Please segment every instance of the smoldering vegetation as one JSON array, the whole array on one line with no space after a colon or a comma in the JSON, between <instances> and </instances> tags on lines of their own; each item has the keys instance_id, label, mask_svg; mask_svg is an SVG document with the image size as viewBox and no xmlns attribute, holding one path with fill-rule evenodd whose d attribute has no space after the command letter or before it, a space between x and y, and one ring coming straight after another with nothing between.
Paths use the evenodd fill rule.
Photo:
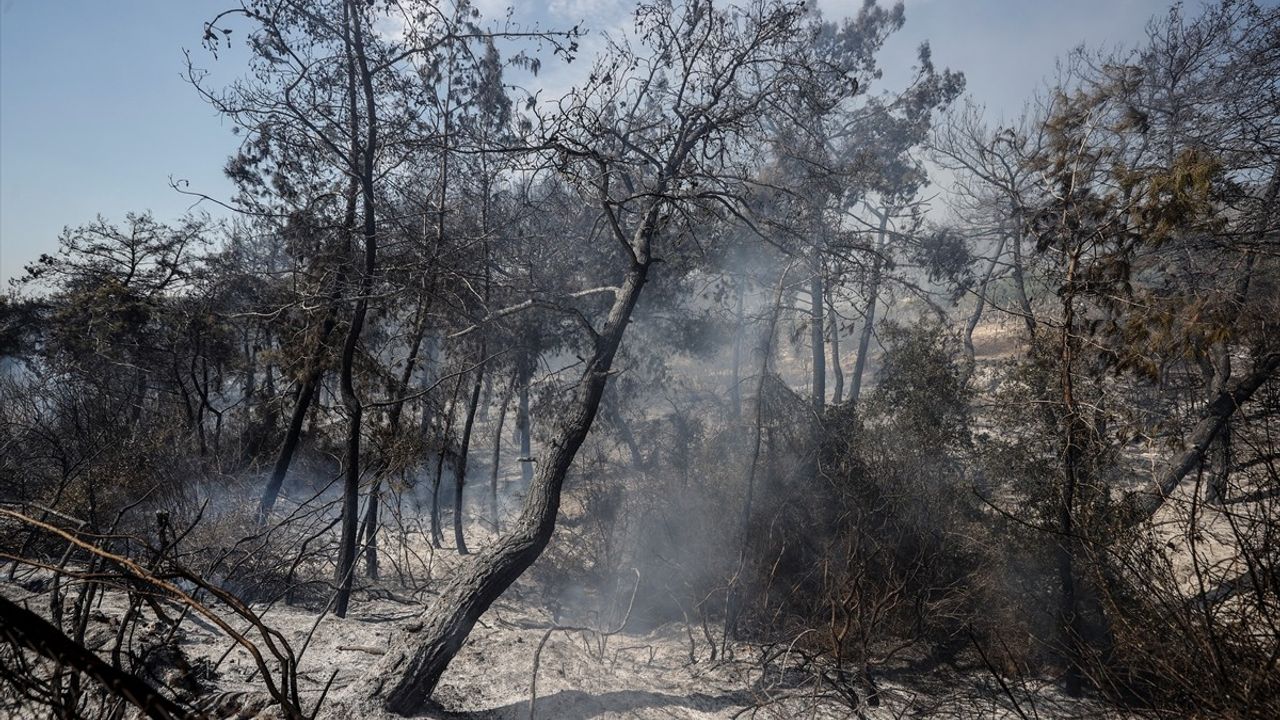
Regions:
<instances>
[{"instance_id":1,"label":"smoldering vegetation","mask_svg":"<svg viewBox=\"0 0 1280 720\"><path fill-rule=\"evenodd\" d=\"M1017 123L995 125L964 97L964 78L920 49L911 73L885 73L877 58L906 11L869 2L840 22L791 2L639 4L629 30L532 28L484 19L469 3L262 0L235 6L204 25L205 54L188 55L190 83L241 135L225 170L238 187L229 220L128 215L67 227L59 251L30 265L0 306L0 710L16 717L992 717L1275 717L1280 714L1279 454L1280 224L1280 12L1238 0L1160 15L1130 50L1075 53ZM589 50L598 55L564 97L539 94L539 74ZM233 63L243 78L214 87L202 63Z\"/></svg>"}]
</instances>

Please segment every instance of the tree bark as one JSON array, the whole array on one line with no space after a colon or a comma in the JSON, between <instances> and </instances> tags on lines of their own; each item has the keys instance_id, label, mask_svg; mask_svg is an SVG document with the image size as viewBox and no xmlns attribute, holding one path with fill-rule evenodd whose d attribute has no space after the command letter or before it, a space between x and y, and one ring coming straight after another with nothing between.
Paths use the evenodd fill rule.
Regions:
<instances>
[{"instance_id":1,"label":"tree bark","mask_svg":"<svg viewBox=\"0 0 1280 720\"><path fill-rule=\"evenodd\" d=\"M427 703L443 672L480 617L499 596L536 560L548 543L555 527L564 478L595 418L612 363L648 275L649 263L647 244L625 276L573 398L539 466L518 519L501 540L477 554L470 565L452 578L433 607L421 617L421 625L394 644L378 665L354 690L357 694L378 698L387 710L405 715L421 709ZM651 209L644 221L640 238L647 243L656 220L656 209Z\"/></svg>"}]
</instances>

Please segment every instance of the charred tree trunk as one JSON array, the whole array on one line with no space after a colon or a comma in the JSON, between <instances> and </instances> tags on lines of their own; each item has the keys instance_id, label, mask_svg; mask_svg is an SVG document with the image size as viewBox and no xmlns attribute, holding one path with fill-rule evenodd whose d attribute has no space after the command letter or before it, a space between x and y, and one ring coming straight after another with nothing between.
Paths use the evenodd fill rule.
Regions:
<instances>
[{"instance_id":1,"label":"charred tree trunk","mask_svg":"<svg viewBox=\"0 0 1280 720\"><path fill-rule=\"evenodd\" d=\"M821 419L825 407L826 395L826 374L825 359L826 355L824 311L825 299L823 279L819 262L819 267L815 268L809 286L811 302L811 328L810 337L812 353L812 401L815 418Z\"/></svg>"},{"instance_id":2,"label":"charred tree trunk","mask_svg":"<svg viewBox=\"0 0 1280 720\"><path fill-rule=\"evenodd\" d=\"M321 396L325 386L325 379L328 372L326 369L320 373L316 387L316 393L307 414L305 434L313 434L319 419L319 415L322 408ZM331 389L329 397L333 398L333 393Z\"/></svg>"},{"instance_id":3,"label":"charred tree trunk","mask_svg":"<svg viewBox=\"0 0 1280 720\"><path fill-rule=\"evenodd\" d=\"M67 666L97 681L112 695L122 698L139 709L145 716L158 720L183 720L196 717L136 676L114 667L38 615L14 603L0 594L0 637L4 637L13 648L33 652L59 666Z\"/></svg>"},{"instance_id":4,"label":"charred tree trunk","mask_svg":"<svg viewBox=\"0 0 1280 720\"><path fill-rule=\"evenodd\" d=\"M421 617L421 625L394 645L355 691L379 699L387 710L405 715L421 709L428 701L444 671L480 617L499 596L538 558L550 539L556 523L564 478L596 415L617 349L649 273L648 242L657 219L656 207L646 214L640 237L645 243L621 284L602 331L596 336L594 349L568 409L557 427L556 440L546 448L519 518L499 541L477 554L470 565L452 578L433 607Z\"/></svg>"},{"instance_id":5,"label":"charred tree trunk","mask_svg":"<svg viewBox=\"0 0 1280 720\"><path fill-rule=\"evenodd\" d=\"M1206 501L1212 504L1222 504L1226 499L1232 462L1231 439L1231 422L1229 417L1224 423L1214 442L1212 450L1215 460L1206 492ZM1252 233L1254 242L1261 245L1268 230L1280 191L1280 167L1274 170L1263 199L1264 212L1260 216ZM1230 348L1220 341L1213 349L1213 361L1214 379L1210 386L1209 401L1224 391L1230 379L1232 369ZM1235 284L1232 300L1236 309L1243 308L1247 300L1257 257L1256 251L1248 251L1244 260L1244 266Z\"/></svg>"},{"instance_id":6,"label":"charred tree trunk","mask_svg":"<svg viewBox=\"0 0 1280 720\"><path fill-rule=\"evenodd\" d=\"M1218 456L1219 470L1211 475L1206 499L1212 503L1224 502L1231 462L1230 443L1230 422L1235 411L1280 368L1280 354L1272 352L1257 359L1253 372L1238 383L1235 388L1227 387L1231 372L1230 351L1220 344L1213 349L1214 354L1208 402L1201 420L1193 430L1190 447L1159 481L1157 493L1140 504L1138 518L1148 518L1155 513L1190 471L1200 465L1207 453L1212 452ZM1252 241L1260 245L1271 226L1280 192L1280 165L1274 170L1263 199L1263 212L1252 231ZM1245 265L1235 284L1232 301L1241 308L1247 300L1257 257L1256 251L1249 251L1245 258ZM1280 328L1273 324L1269 329L1274 337Z\"/></svg>"},{"instance_id":7,"label":"charred tree trunk","mask_svg":"<svg viewBox=\"0 0 1280 720\"><path fill-rule=\"evenodd\" d=\"M257 332L252 332L246 327L242 333L242 346L245 369L242 390L242 395L245 408L246 423L252 423L252 411L256 403L257 387L257 359L258 353Z\"/></svg>"},{"instance_id":8,"label":"charred tree trunk","mask_svg":"<svg viewBox=\"0 0 1280 720\"><path fill-rule=\"evenodd\" d=\"M498 482L501 454L502 435L504 423L515 388L517 380L517 375L513 374L512 379L503 395L497 419L492 451L490 474L490 510L495 532L500 532L501 526L498 504Z\"/></svg>"},{"instance_id":9,"label":"charred tree trunk","mask_svg":"<svg viewBox=\"0 0 1280 720\"><path fill-rule=\"evenodd\" d=\"M1015 293L1021 314L1028 333L1028 338L1032 340L1036 338L1037 324L1026 289L1025 276L1025 268L1022 255L1023 235L1020 216L1015 210L1012 240L1012 272Z\"/></svg>"},{"instance_id":10,"label":"charred tree trunk","mask_svg":"<svg viewBox=\"0 0 1280 720\"><path fill-rule=\"evenodd\" d=\"M460 443L459 456L455 472L453 526L456 551L464 555L468 554L463 531L464 491L468 462L469 446L485 377L485 368L483 361L476 371L476 378L470 397ZM486 351L483 342L480 351L482 358Z\"/></svg>"},{"instance_id":11,"label":"charred tree trunk","mask_svg":"<svg viewBox=\"0 0 1280 720\"><path fill-rule=\"evenodd\" d=\"M317 394L324 372L323 356L330 337L337 324L338 312L347 279L347 258L351 250L351 229L355 224L358 190L358 181L353 178L348 186L342 235L347 239L343 243L344 251L336 257L338 268L328 300L328 306L309 358L305 361L302 382L299 388L289 423L269 480L263 492L258 511L258 522L262 524L273 510L301 438L303 426L309 412L313 410ZM268 384L274 383L268 368Z\"/></svg>"},{"instance_id":12,"label":"charred tree trunk","mask_svg":"<svg viewBox=\"0 0 1280 720\"><path fill-rule=\"evenodd\" d=\"M527 356L521 359L519 366L519 392L516 429L518 437L520 456L518 460L520 464L522 480L525 487L529 486L533 479L534 473L534 466L531 450L530 386L532 375L533 358Z\"/></svg>"},{"instance_id":13,"label":"charred tree trunk","mask_svg":"<svg viewBox=\"0 0 1280 720\"><path fill-rule=\"evenodd\" d=\"M1219 394L1205 409L1201 420L1192 431L1188 448L1169 468L1157 483L1157 491L1139 503L1136 515L1137 520L1147 519L1154 515L1187 475L1198 466L1216 438L1239 407L1249 400L1258 389L1280 371L1280 352L1275 352L1257 359L1251 373L1240 380L1234 387Z\"/></svg>"},{"instance_id":14,"label":"charred tree trunk","mask_svg":"<svg viewBox=\"0 0 1280 720\"><path fill-rule=\"evenodd\" d=\"M366 61L360 10L349 2L344 5L346 43L349 55L348 68L351 99L352 148L359 147L360 169L360 181L363 211L362 233L365 245L364 262L359 297L352 315L342 353L340 384L342 399L349 418L339 559L336 570L337 593L335 601L335 614L340 618L346 615L353 583L357 546L361 429L363 407L354 387L354 357L362 332L373 287L377 248L374 183L374 157L377 144L377 128L375 100L372 78ZM353 78L357 68L365 105L365 137L361 147L357 129L356 95Z\"/></svg>"},{"instance_id":15,"label":"charred tree trunk","mask_svg":"<svg viewBox=\"0 0 1280 720\"><path fill-rule=\"evenodd\" d=\"M354 578L354 566L357 553L358 509L361 462L361 428L364 409L353 385L354 357L367 310L367 290L357 302L342 351L340 377L341 397L348 417L341 519L341 534L339 544L339 556L335 574L338 590L335 601L335 615L340 618L345 617L349 602Z\"/></svg>"},{"instance_id":16,"label":"charred tree trunk","mask_svg":"<svg viewBox=\"0 0 1280 720\"><path fill-rule=\"evenodd\" d=\"M451 435L456 414L458 397L464 376L460 373L455 382L448 410L445 416L445 424L439 440L440 445L437 455L437 460L432 489L431 512L431 531L433 547L442 548L443 536L439 498L440 487L443 481L444 462L450 451Z\"/></svg>"},{"instance_id":17,"label":"charred tree trunk","mask_svg":"<svg viewBox=\"0 0 1280 720\"><path fill-rule=\"evenodd\" d=\"M430 306L429 293L418 306L413 324L414 333L409 352L399 378L389 389L395 399L388 412L387 423L389 436L394 440L401 427L406 393L417 364L420 353ZM362 534L367 576L375 580L379 578L378 557L378 538L381 491L383 476L388 468L385 459L382 464L382 469L375 478L367 495L365 519Z\"/></svg>"},{"instance_id":18,"label":"charred tree trunk","mask_svg":"<svg viewBox=\"0 0 1280 720\"><path fill-rule=\"evenodd\" d=\"M849 402L856 405L860 398L863 376L865 371L874 325L878 294L883 264L883 256L887 246L887 227L889 212L887 208L881 216L876 250L872 266L872 272L868 287L867 305L856 358L850 382Z\"/></svg>"},{"instance_id":19,"label":"charred tree trunk","mask_svg":"<svg viewBox=\"0 0 1280 720\"><path fill-rule=\"evenodd\" d=\"M372 482L367 493L365 511L363 523L358 533L358 543L363 549L366 577L372 580L379 580L378 541L378 527L380 520L380 497L382 490L382 477L381 472Z\"/></svg>"},{"instance_id":20,"label":"charred tree trunk","mask_svg":"<svg viewBox=\"0 0 1280 720\"><path fill-rule=\"evenodd\" d=\"M1208 479L1205 490L1205 501L1211 505L1219 505L1225 496L1230 468L1229 438L1230 432L1230 419L1227 418L1206 452L1207 463L1205 463ZM1205 402L1206 406L1225 390L1231 374L1231 362L1228 348L1225 343L1216 342L1209 349L1207 355L1201 358L1202 375L1205 385Z\"/></svg>"}]
</instances>

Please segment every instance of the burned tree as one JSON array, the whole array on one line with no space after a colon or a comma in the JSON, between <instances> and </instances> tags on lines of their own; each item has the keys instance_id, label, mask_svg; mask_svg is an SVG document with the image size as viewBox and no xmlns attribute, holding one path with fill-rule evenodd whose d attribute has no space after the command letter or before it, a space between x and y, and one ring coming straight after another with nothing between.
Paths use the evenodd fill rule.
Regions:
<instances>
[{"instance_id":1,"label":"burned tree","mask_svg":"<svg viewBox=\"0 0 1280 720\"><path fill-rule=\"evenodd\" d=\"M823 69L788 67L794 34L805 18L801 5L769 2L722 11L701 2L685 7L643 6L637 15L637 28L648 52L641 54L616 44L594 67L592 84L563 101L564 111L543 129L546 146L555 154L558 169L601 214L617 249L616 285L589 291L613 296L599 330L581 310L557 303L580 319L591 349L576 391L540 461L522 512L496 544L479 551L472 563L450 582L416 628L397 641L375 671L355 688L356 697L372 697L392 711L407 715L423 706L480 615L538 558L554 531L564 479L594 420L616 354L654 264L678 235L682 220L705 206L711 211L742 212L742 164L749 160L749 139L763 113L782 88L798 81L821 82Z\"/></svg>"}]
</instances>

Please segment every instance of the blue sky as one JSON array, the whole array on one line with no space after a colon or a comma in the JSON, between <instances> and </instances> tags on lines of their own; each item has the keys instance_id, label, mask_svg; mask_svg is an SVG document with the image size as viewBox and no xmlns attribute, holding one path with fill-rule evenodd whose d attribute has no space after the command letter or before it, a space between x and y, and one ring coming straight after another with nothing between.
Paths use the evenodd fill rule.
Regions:
<instances>
[{"instance_id":1,"label":"blue sky","mask_svg":"<svg viewBox=\"0 0 1280 720\"><path fill-rule=\"evenodd\" d=\"M232 74L240 58L233 52L215 63L199 45L202 22L235 0L0 0L0 280L20 275L23 265L55 249L61 228L91 221L98 213L115 220L128 211L152 210L161 220L179 217L193 201L169 188L170 178L188 180L194 189L218 197L228 197L231 188L220 170L237 143L227 126L182 79L184 47L202 64ZM1016 117L1026 99L1053 73L1056 59L1078 44L1112 46L1137 40L1150 16L1166 11L1168 0L906 0L907 24L883 55L889 81L912 64L915 45L928 38L936 65L965 71L971 96L994 117ZM590 30L616 28L627 21L631 0L551 0L519 3L514 18L548 27L568 27L580 21ZM567 88L587 61L565 67L552 65L540 79L551 88ZM818 0L828 18L854 13L862 0ZM487 17L502 16L511 0L476 0ZM599 42L588 39L582 46L588 54Z\"/></svg>"}]
</instances>

